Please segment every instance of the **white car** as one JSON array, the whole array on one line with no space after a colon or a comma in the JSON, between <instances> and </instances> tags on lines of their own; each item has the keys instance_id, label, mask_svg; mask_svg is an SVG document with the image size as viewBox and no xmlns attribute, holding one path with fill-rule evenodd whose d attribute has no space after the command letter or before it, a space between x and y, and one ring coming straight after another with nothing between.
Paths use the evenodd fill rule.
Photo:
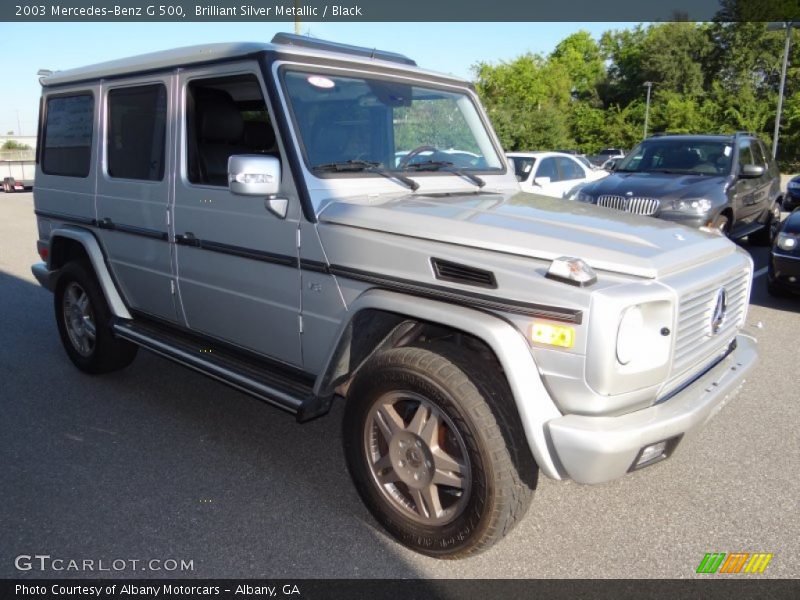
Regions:
<instances>
[{"instance_id":1,"label":"white car","mask_svg":"<svg viewBox=\"0 0 800 600\"><path fill-rule=\"evenodd\" d=\"M555 152L508 152L507 157L513 160L515 172L523 191L559 198L565 197L575 186L600 179L608 175L606 171L594 169L586 166L572 155Z\"/></svg>"}]
</instances>

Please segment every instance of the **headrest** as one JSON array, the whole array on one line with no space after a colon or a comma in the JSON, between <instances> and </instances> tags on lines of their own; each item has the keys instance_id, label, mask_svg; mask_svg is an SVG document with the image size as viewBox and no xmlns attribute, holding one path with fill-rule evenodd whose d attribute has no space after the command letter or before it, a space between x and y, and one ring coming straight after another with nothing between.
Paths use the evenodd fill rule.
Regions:
<instances>
[{"instance_id":1,"label":"headrest","mask_svg":"<svg viewBox=\"0 0 800 600\"><path fill-rule=\"evenodd\" d=\"M204 141L227 142L239 142L243 136L244 122L241 114L230 95L226 91L210 89L197 90L195 98L197 109L200 115L199 138Z\"/></svg>"}]
</instances>

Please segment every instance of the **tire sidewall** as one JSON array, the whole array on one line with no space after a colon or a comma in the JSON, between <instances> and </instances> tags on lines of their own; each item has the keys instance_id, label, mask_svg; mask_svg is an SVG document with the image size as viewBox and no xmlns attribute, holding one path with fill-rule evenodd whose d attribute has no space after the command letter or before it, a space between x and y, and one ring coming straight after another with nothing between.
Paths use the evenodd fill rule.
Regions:
<instances>
[{"instance_id":1,"label":"tire sidewall","mask_svg":"<svg viewBox=\"0 0 800 600\"><path fill-rule=\"evenodd\" d=\"M108 326L111 316L99 286L85 264L77 262L70 262L61 269L55 291L55 316L60 337L63 345L70 359L80 370L90 373L99 372L102 353L111 340L111 336ZM64 297L65 288L72 282L77 283L88 297L94 319L96 332L95 343L92 353L87 356L80 354L73 345L66 330L63 311Z\"/></svg>"},{"instance_id":2,"label":"tire sidewall","mask_svg":"<svg viewBox=\"0 0 800 600\"><path fill-rule=\"evenodd\" d=\"M493 475L491 462L483 459L488 453L483 431L475 427L473 419L449 390L433 377L409 366L382 363L367 381L356 379L346 410L344 422L344 444L348 467L357 489L373 515L401 542L419 552L435 556L444 556L456 553L473 545L475 539L480 539L488 526L494 503ZM367 416L374 402L385 393L398 390L409 391L422 395L450 418L461 434L469 456L472 481L470 497L465 508L453 521L441 526L425 526L405 516L385 499L372 477L363 446L364 432Z\"/></svg>"}]
</instances>

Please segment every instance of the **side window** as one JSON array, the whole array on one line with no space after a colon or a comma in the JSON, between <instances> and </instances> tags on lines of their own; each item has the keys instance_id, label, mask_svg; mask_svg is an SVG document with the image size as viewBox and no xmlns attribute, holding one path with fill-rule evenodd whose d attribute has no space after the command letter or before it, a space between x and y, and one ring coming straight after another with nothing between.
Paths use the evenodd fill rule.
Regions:
<instances>
[{"instance_id":1,"label":"side window","mask_svg":"<svg viewBox=\"0 0 800 600\"><path fill-rule=\"evenodd\" d=\"M563 180L567 180L582 179L586 176L584 171L574 160L564 157L560 157L555 160L557 160L559 169Z\"/></svg>"},{"instance_id":2,"label":"side window","mask_svg":"<svg viewBox=\"0 0 800 600\"><path fill-rule=\"evenodd\" d=\"M89 92L74 95L50 97L46 102L46 118L44 128L44 140L41 160L42 170L45 174L86 178L90 170L93 128L94 98Z\"/></svg>"},{"instance_id":3,"label":"side window","mask_svg":"<svg viewBox=\"0 0 800 600\"><path fill-rule=\"evenodd\" d=\"M761 166L766 166L767 162L760 142L753 140L751 143L751 149L753 157L754 164Z\"/></svg>"},{"instance_id":4,"label":"side window","mask_svg":"<svg viewBox=\"0 0 800 600\"><path fill-rule=\"evenodd\" d=\"M108 175L115 178L157 181L163 180L165 157L166 111L167 105L165 85L160 84L134 87L113 89L108 93L108 108L107 165Z\"/></svg>"},{"instance_id":5,"label":"side window","mask_svg":"<svg viewBox=\"0 0 800 600\"><path fill-rule=\"evenodd\" d=\"M754 159L751 149L750 143L747 139L739 143L739 169L742 165L751 164L757 164Z\"/></svg>"},{"instance_id":6,"label":"side window","mask_svg":"<svg viewBox=\"0 0 800 600\"><path fill-rule=\"evenodd\" d=\"M227 186L227 173L228 158L233 155L246 154L265 154L279 156L274 130L269 120L267 108L257 77L250 74L193 80L188 84L186 97L187 163L187 174L190 182L207 185Z\"/></svg>"},{"instance_id":7,"label":"side window","mask_svg":"<svg viewBox=\"0 0 800 600\"><path fill-rule=\"evenodd\" d=\"M551 182L556 182L561 180L558 171L555 158L550 157L542 160L536 174L536 177L549 177Z\"/></svg>"}]
</instances>

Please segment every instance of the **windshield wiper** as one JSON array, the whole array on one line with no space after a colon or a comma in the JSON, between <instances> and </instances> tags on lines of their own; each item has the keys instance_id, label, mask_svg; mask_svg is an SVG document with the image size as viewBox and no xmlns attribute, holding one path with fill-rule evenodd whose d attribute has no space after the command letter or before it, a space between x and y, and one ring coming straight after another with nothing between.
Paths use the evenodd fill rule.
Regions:
<instances>
[{"instance_id":1,"label":"windshield wiper","mask_svg":"<svg viewBox=\"0 0 800 600\"><path fill-rule=\"evenodd\" d=\"M390 179L398 180L413 191L415 191L419 188L419 184L415 180L398 173L394 173L382 167L381 163L372 161L356 160L349 160L345 161L327 163L313 166L312 170L327 172L365 172L374 173Z\"/></svg>"},{"instance_id":2,"label":"windshield wiper","mask_svg":"<svg viewBox=\"0 0 800 600\"><path fill-rule=\"evenodd\" d=\"M484 187L486 183L483 179L475 175L455 166L454 163L447 161L426 161L418 163L410 164L405 166L405 170L424 171L437 171L442 170L467 179L480 188Z\"/></svg>"}]
</instances>

